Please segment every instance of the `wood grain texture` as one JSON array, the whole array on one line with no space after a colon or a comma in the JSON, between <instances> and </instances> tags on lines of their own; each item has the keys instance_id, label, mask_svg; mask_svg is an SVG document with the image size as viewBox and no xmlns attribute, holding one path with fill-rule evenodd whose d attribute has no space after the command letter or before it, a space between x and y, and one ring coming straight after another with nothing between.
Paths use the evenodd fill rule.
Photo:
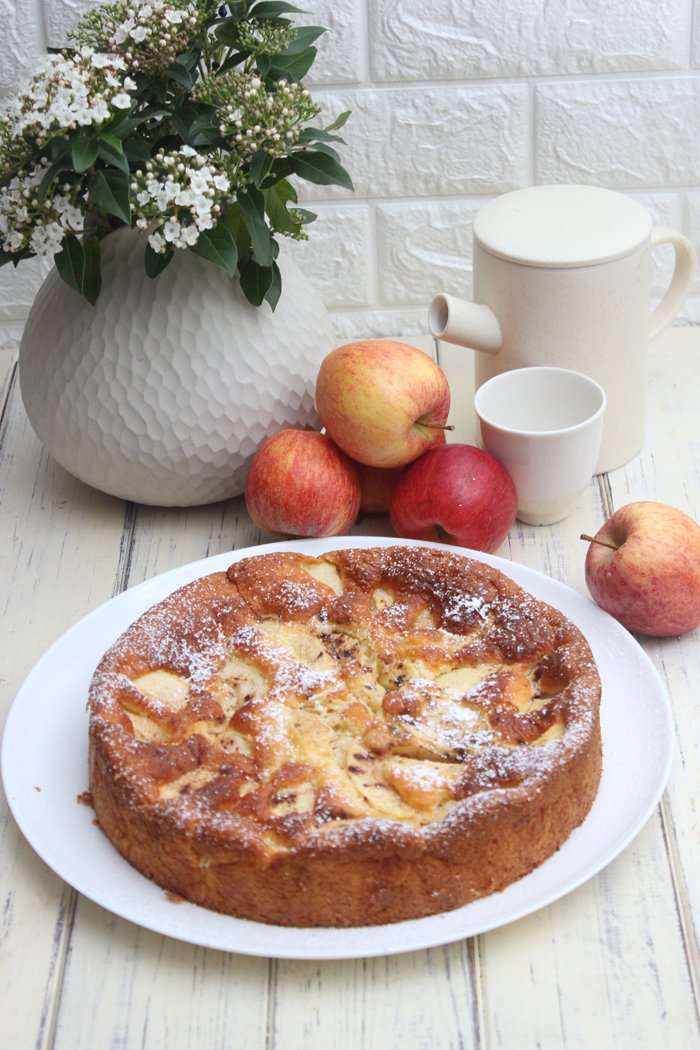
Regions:
<instances>
[{"instance_id":1,"label":"wood grain texture","mask_svg":"<svg viewBox=\"0 0 700 1050\"><path fill-rule=\"evenodd\" d=\"M19 394L16 371L12 366L5 391L0 462L0 577L3 581L0 650L3 654L3 671L0 683L0 709L3 727L11 701L25 676L45 649L79 617L112 596L119 571L125 506L76 482L46 455L28 425ZM3 1014L3 1034L8 1046L50 1046L72 931L77 895L38 860L17 829L3 797L0 809L0 839L3 861L0 867L0 893L3 903L3 923L0 953L6 987L12 991ZM2 352L5 366L9 355Z\"/></svg>"},{"instance_id":2,"label":"wood grain texture","mask_svg":"<svg viewBox=\"0 0 700 1050\"><path fill-rule=\"evenodd\" d=\"M647 1050L700 1047L697 992L700 985L700 835L700 721L696 715L700 650L697 632L680 639L639 639L669 688L679 742L668 792L647 826L610 866L565 898L513 924L452 945L390 957L319 963L247 958L176 942L117 918L65 886L33 852L17 830L3 797L0 807L0 895L4 906L0 934L0 1003L4 1046L17 1048L189 1050L198 1046L260 1050L351 1050L500 1050L621 1048ZM189 561L278 539L255 528L241 498L209 507L180 510L134 506L90 490L51 461L30 431L19 395L13 354L0 351L0 568L2 579L0 713L3 723L18 686L39 656L64 629L119 590ZM622 469L592 481L569 518L558 525L540 529L516 524L498 554L553 576L585 595L583 531L594 531L613 508L635 499L660 499L700 516L698 403L700 392L700 329L672 329L651 346L649 433L644 453ZM437 357L449 375L453 397L451 440L474 441L470 352L440 346ZM358 535L391 535L386 517L364 515L352 530ZM431 339L415 342L432 353Z\"/></svg>"},{"instance_id":3,"label":"wood grain texture","mask_svg":"<svg viewBox=\"0 0 700 1050\"><path fill-rule=\"evenodd\" d=\"M669 330L652 343L649 374L650 404L647 438L643 455L609 478L610 491L615 507L634 500L655 499L681 508L700 522L700 345L696 328ZM671 780L660 807L665 847L674 887L675 907L674 921L678 923L686 956L688 977L694 992L696 1011L694 1033L698 1032L697 1014L700 984L700 822L700 739L698 728L698 631L678 639L641 639L645 649L669 689L677 732L677 746Z\"/></svg>"}]
</instances>

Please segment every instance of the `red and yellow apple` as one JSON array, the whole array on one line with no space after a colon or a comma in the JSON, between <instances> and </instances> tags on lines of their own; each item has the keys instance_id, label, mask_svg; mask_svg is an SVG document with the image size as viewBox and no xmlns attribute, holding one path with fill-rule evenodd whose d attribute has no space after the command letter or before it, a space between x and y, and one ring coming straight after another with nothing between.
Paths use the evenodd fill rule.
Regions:
<instances>
[{"instance_id":1,"label":"red and yellow apple","mask_svg":"<svg viewBox=\"0 0 700 1050\"><path fill-rule=\"evenodd\" d=\"M637 501L618 508L593 537L585 534L580 538L590 541L585 560L585 578L592 599L633 633L660 637L684 634L700 626L700 526L686 514L673 506L651 501Z\"/></svg>"},{"instance_id":2,"label":"red and yellow apple","mask_svg":"<svg viewBox=\"0 0 700 1050\"><path fill-rule=\"evenodd\" d=\"M511 475L493 456L472 445L453 443L433 448L404 468L393 489L390 508L391 525L400 537L445 542L485 552L494 552L502 543L515 520L517 508L517 495Z\"/></svg>"},{"instance_id":3,"label":"red and yellow apple","mask_svg":"<svg viewBox=\"0 0 700 1050\"><path fill-rule=\"evenodd\" d=\"M353 460L359 477L361 489L361 498L360 511L366 513L377 513L386 514L389 510L392 492L396 482L404 467L386 468L369 466ZM446 443L446 439L444 431L439 431L433 447Z\"/></svg>"},{"instance_id":4,"label":"red and yellow apple","mask_svg":"<svg viewBox=\"0 0 700 1050\"><path fill-rule=\"evenodd\" d=\"M339 535L346 532L356 520L360 504L360 483L353 463L327 436L313 431L284 429L269 437L260 447L253 458L246 478L245 499L249 514L259 528L289 536L317 537Z\"/></svg>"},{"instance_id":5,"label":"red and yellow apple","mask_svg":"<svg viewBox=\"0 0 700 1050\"><path fill-rule=\"evenodd\" d=\"M360 484L361 492L360 510L364 513L388 513L391 496L395 483L403 468L399 467L393 468L372 467L362 463L356 462L355 464Z\"/></svg>"},{"instance_id":6,"label":"red and yellow apple","mask_svg":"<svg viewBox=\"0 0 700 1050\"><path fill-rule=\"evenodd\" d=\"M449 386L445 374L428 354L405 343L388 340L372 339L351 343L335 348L322 361L316 381L316 406L326 432L352 459L370 466L388 468L404 466L432 447L446 425L450 404Z\"/></svg>"}]
</instances>

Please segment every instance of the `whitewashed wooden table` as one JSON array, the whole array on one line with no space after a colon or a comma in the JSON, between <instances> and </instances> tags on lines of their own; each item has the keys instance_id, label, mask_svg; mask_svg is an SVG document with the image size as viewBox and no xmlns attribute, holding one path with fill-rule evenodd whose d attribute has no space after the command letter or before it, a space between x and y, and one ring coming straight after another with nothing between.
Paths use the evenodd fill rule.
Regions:
<instances>
[{"instance_id":1,"label":"whitewashed wooden table","mask_svg":"<svg viewBox=\"0 0 700 1050\"><path fill-rule=\"evenodd\" d=\"M8 1050L55 1047L61 1050L239 1048L331 1048L335 1050L549 1048L676 1050L700 1046L700 638L696 632L679 639L640 640L672 696L677 744L669 786L649 822L622 854L598 875L552 905L507 926L451 945L384 957L326 962L275 960L200 948L151 932L101 909L61 881L27 845L1 798L0 1045ZM66 628L118 592L160 572L209 555L270 541L248 519L242 498L195 510L163 510L131 505L85 488L48 458L28 426L20 400L14 353L0 351L0 502L2 605L0 683L3 724L18 688L40 655ZM594 480L571 516L561 524L539 529L516 525L498 554L553 576L584 594L582 531L593 532L614 508L636 499L657 499L681 508L700 520L700 328L667 330L651 347L649 431L645 452L626 467ZM455 440L472 436L469 354L442 345L438 353L453 386ZM353 531L363 534L391 535L386 519L366 516Z\"/></svg>"}]
</instances>

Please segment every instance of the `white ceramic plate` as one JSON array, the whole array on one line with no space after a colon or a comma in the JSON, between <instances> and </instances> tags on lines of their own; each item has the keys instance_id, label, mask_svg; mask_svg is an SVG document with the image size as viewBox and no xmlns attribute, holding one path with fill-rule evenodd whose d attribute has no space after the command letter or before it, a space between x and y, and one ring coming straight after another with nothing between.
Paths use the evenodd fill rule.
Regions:
<instances>
[{"instance_id":1,"label":"white ceramic plate","mask_svg":"<svg viewBox=\"0 0 700 1050\"><path fill-rule=\"evenodd\" d=\"M331 539L288 542L225 553L169 571L126 591L90 613L59 638L34 667L18 693L6 723L1 754L4 788L14 817L31 846L57 874L82 894L114 913L154 931L201 946L259 956L299 959L344 959L392 954L449 943L509 923L557 900L593 876L618 855L641 829L655 809L668 778L672 754L672 717L666 691L651 662L631 635L587 598L543 574L493 556L466 552L500 569L531 592L564 612L585 634L593 650L603 681L602 715L604 770L599 792L589 816L560 849L538 869L501 892L451 912L388 926L345 929L307 929L270 926L223 916L187 903L173 903L164 892L125 862L93 822L92 809L77 802L77 796L87 789L87 727L86 698L91 674L104 651L135 618L174 589L209 572L220 571L241 557L271 550L297 550L315 555L334 548L388 545L402 541L365 537L336 537Z\"/></svg>"}]
</instances>

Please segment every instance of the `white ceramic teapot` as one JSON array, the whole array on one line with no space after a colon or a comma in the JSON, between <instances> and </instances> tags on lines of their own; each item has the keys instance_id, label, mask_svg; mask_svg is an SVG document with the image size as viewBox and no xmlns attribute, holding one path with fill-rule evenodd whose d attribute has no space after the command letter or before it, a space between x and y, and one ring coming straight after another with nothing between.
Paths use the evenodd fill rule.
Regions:
<instances>
[{"instance_id":1,"label":"white ceramic teapot","mask_svg":"<svg viewBox=\"0 0 700 1050\"><path fill-rule=\"evenodd\" d=\"M606 390L608 406L597 473L623 465L639 452L644 442L647 343L672 320L687 294L694 274L695 253L689 241L675 230L654 226L646 208L620 193L596 187L561 184L520 189L492 200L477 213L474 223L474 302L466 302L448 294L437 294L430 305L430 327L434 337L479 351L475 356L475 387L493 376L515 368L537 365L563 367L588 374ZM669 241L675 248L675 271L666 293L650 318L651 248Z\"/></svg>"}]
</instances>

